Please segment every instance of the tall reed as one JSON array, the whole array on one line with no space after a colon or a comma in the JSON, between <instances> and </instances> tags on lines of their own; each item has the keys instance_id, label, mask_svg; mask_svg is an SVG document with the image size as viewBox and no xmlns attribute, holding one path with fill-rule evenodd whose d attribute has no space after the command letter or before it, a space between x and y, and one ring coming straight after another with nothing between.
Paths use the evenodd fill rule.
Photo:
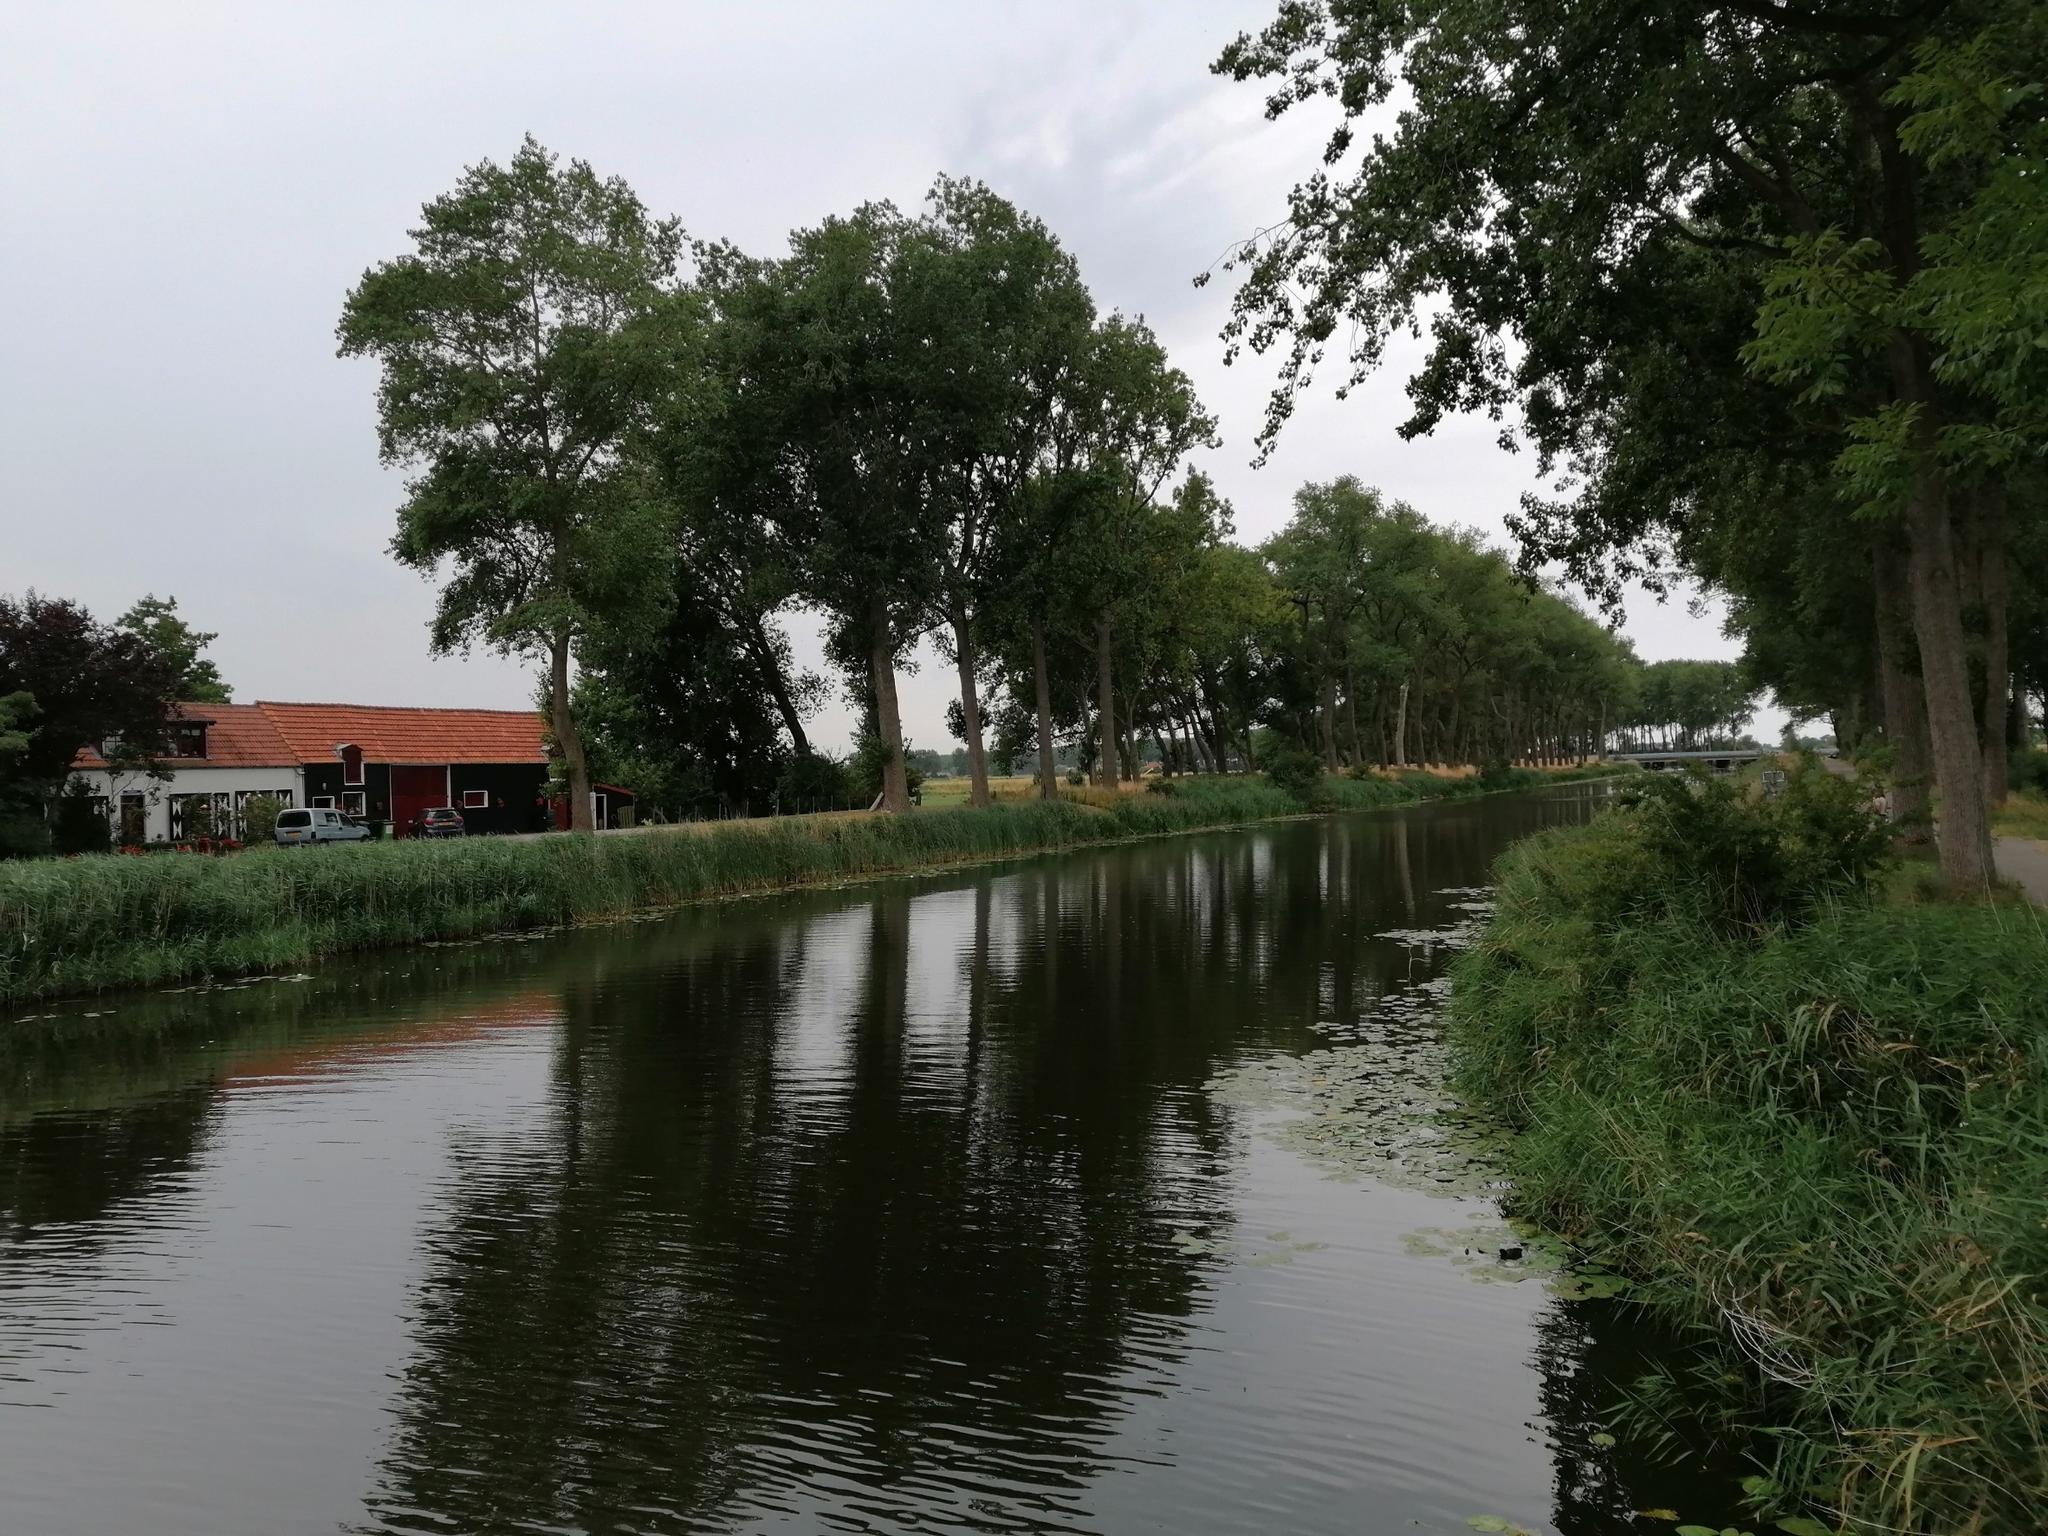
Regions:
<instances>
[{"instance_id":1,"label":"tall reed","mask_svg":"<svg viewBox=\"0 0 2048 1536\"><path fill-rule=\"evenodd\" d=\"M0 1004L19 1005L42 997L299 966L327 953L607 918L705 898L1238 824L1302 813L1311 808L1260 777L1153 780L1156 792L915 812L903 817L801 817L725 823L712 828L658 828L592 838L479 839L254 850L223 858L170 855L37 860L0 864ZM1397 780L1333 781L1337 808L1361 808L1473 793L1475 782L1414 774Z\"/></svg>"}]
</instances>

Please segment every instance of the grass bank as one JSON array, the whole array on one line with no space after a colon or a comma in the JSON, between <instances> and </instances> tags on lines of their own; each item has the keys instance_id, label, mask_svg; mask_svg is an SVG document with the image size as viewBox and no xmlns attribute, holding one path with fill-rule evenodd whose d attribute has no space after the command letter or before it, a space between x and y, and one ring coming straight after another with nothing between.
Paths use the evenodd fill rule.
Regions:
<instances>
[{"instance_id":1,"label":"grass bank","mask_svg":"<svg viewBox=\"0 0 2048 1536\"><path fill-rule=\"evenodd\" d=\"M1478 780L1412 775L1322 782L1306 799L1260 778L1154 780L1152 792L918 812L902 817L787 818L594 837L370 844L312 850L253 850L227 858L101 856L0 863L0 1004L17 1005L46 997L299 966L332 953L607 918L701 899L1248 823L1320 809L1364 809L1481 792ZM1533 775L1500 788L1569 777Z\"/></svg>"},{"instance_id":2,"label":"grass bank","mask_svg":"<svg viewBox=\"0 0 2048 1536\"><path fill-rule=\"evenodd\" d=\"M1860 1527L1935 1534L2035 1531L2048 1498L2048 940L2040 912L2020 905L1917 903L1856 821L1853 789L1815 784L1767 808L1726 787L1647 786L1643 804L1519 844L1500 863L1498 908L1482 941L1457 968L1451 1022L1461 1090L1519 1128L1509 1153L1521 1210L1644 1279L1643 1300L1711 1342L1712 1369L1735 1363L1734 1421L1773 1434L1778 1463L1758 1492L1761 1517L1781 1517L1808 1496Z\"/></svg>"},{"instance_id":3,"label":"grass bank","mask_svg":"<svg viewBox=\"0 0 2048 1536\"><path fill-rule=\"evenodd\" d=\"M1993 815L1993 830L1997 835L2017 837L2048 844L2048 796L2038 791L2014 791L2003 806L1995 809Z\"/></svg>"}]
</instances>

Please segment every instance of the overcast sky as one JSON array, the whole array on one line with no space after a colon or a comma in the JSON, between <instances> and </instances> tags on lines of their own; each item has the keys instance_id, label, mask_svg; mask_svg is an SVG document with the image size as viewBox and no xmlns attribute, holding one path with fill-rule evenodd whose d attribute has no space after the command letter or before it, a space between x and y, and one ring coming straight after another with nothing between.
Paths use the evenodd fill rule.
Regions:
<instances>
[{"instance_id":1,"label":"overcast sky","mask_svg":"<svg viewBox=\"0 0 2048 1536\"><path fill-rule=\"evenodd\" d=\"M1240 237L1275 218L1320 143L1316 122L1264 123L1260 90L1213 78L1206 67L1233 34L1264 22L1275 0L989 4L714 4L92 5L7 6L0 24L0 288L9 298L0 370L0 591L72 596L109 619L146 591L176 595L189 621L221 633L212 652L239 698L519 707L533 695L527 669L496 657L432 658L425 643L432 588L385 553L402 487L374 452L372 364L335 359L333 333L343 295L368 265L402 251L419 207L479 158L507 159L525 133L631 183L653 211L761 253L779 253L789 230L878 197L912 208L937 172L974 175L1044 219L1075 254L1100 307L1143 313L1221 421L1224 444L1202 462L1234 504L1239 537L1253 543L1281 524L1297 485L1350 472L1442 520L1501 532L1533 465L1498 448L1487 423L1457 422L1423 443L1401 442L1401 367L1348 399L1306 402L1266 468L1248 465L1270 374L1258 361L1225 369L1218 334L1231 289L1189 282ZM1734 654L1716 618L1642 600L1627 625L1644 657ZM905 726L916 744L942 747L950 671L928 654L903 687ZM822 743L843 742L851 716L836 702L817 728ZM797 625L799 651L816 663L815 626Z\"/></svg>"}]
</instances>

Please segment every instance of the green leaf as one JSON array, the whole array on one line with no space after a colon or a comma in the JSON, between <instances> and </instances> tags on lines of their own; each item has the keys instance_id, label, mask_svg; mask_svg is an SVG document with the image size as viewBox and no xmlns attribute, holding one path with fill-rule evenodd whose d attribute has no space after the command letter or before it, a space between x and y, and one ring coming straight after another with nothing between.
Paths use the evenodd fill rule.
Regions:
<instances>
[{"instance_id":1,"label":"green leaf","mask_svg":"<svg viewBox=\"0 0 2048 1536\"><path fill-rule=\"evenodd\" d=\"M1833 1536L1833 1528L1809 1517L1796 1516L1778 1520L1774 1527L1788 1536Z\"/></svg>"},{"instance_id":2,"label":"green leaf","mask_svg":"<svg viewBox=\"0 0 2048 1536\"><path fill-rule=\"evenodd\" d=\"M1592 1434L1589 1438L1591 1444L1598 1447L1614 1447L1617 1443L1616 1437L1610 1433L1601 1432Z\"/></svg>"}]
</instances>

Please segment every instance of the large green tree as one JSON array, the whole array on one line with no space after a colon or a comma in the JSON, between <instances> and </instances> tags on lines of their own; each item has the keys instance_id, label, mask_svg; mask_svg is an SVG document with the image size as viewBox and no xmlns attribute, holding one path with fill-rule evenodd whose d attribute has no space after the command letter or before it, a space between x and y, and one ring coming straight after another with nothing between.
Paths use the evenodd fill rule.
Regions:
<instances>
[{"instance_id":1,"label":"large green tree","mask_svg":"<svg viewBox=\"0 0 2048 1536\"><path fill-rule=\"evenodd\" d=\"M792 751L780 727L775 702L745 640L722 621L711 605L679 602L660 632L627 648L588 647L574 694L595 777L632 786L641 817L698 818L741 815L769 804Z\"/></svg>"},{"instance_id":2,"label":"large green tree","mask_svg":"<svg viewBox=\"0 0 2048 1536\"><path fill-rule=\"evenodd\" d=\"M195 630L178 615L176 597L159 598L149 593L117 619L115 628L138 636L167 659L178 674L177 699L190 702L228 703L233 695L214 662L201 654L218 634Z\"/></svg>"},{"instance_id":3,"label":"large green tree","mask_svg":"<svg viewBox=\"0 0 2048 1536\"><path fill-rule=\"evenodd\" d=\"M1760 445L1829 466L1833 495L1792 507L1895 525L1903 559L1871 561L1878 602L1908 607L1943 809L1943 867L1958 884L1979 887L1991 876L1980 722L2004 709L1974 689L1966 613L2003 604L1996 485L2032 407L2038 364L1991 319L1992 295L2027 291L2041 263L2040 225L2014 212L2038 191L2039 8L2016 3L1783 5L1757 0L1706 6L1607 0L1566 7L1456 0L1402 6L1298 0L1261 34L1234 43L1219 68L1276 81L1272 111L1329 95L1345 112L1320 169L1295 188L1288 221L1240 253L1245 279L1229 331L1233 344L1283 345L1287 359L1268 431L1333 344L1353 381L1380 365L1394 336L1426 326L1432 350L1410 382L1420 432L1454 409L1511 413L1545 451L1571 457L1579 489L1534 517L1533 554L1587 557L1684 532L1731 503L1706 477L1719 459L1752 468ZM2003 688L1993 644L1984 690Z\"/></svg>"},{"instance_id":4,"label":"large green tree","mask_svg":"<svg viewBox=\"0 0 2048 1536\"><path fill-rule=\"evenodd\" d=\"M934 552L944 545L949 509L938 486L946 422L928 351L942 323L912 279L920 236L914 224L889 204L870 204L792 235L790 255L776 262L752 259L725 245L701 250L699 287L715 316L710 365L723 386L719 425L723 480L737 486L796 595L830 615L834 653L865 674L882 753L882 806L898 813L910 807L896 680L901 655L928 623L939 585Z\"/></svg>"},{"instance_id":5,"label":"large green tree","mask_svg":"<svg viewBox=\"0 0 2048 1536\"><path fill-rule=\"evenodd\" d=\"M383 459L412 471L392 550L404 564L445 578L430 635L437 650L481 644L544 662L550 726L567 768L573 828L591 830L590 773L572 702L571 667L579 642L601 628L617 635L652 631L666 598L667 507L625 449L676 366L672 307L664 305L683 239L675 222L652 219L627 184L574 159L565 165L529 137L508 163L481 162L423 209L410 252L369 270L347 298L338 334L342 355L374 357L381 366L378 431Z\"/></svg>"},{"instance_id":6,"label":"large green tree","mask_svg":"<svg viewBox=\"0 0 2048 1536\"><path fill-rule=\"evenodd\" d=\"M0 696L0 858L43 851L48 845L49 835L40 787L28 782L21 767L36 732L37 708L33 696L24 690Z\"/></svg>"},{"instance_id":7,"label":"large green tree","mask_svg":"<svg viewBox=\"0 0 2048 1536\"><path fill-rule=\"evenodd\" d=\"M1100 322L1056 420L1051 439L1051 469L1074 490L1046 503L1064 523L1052 539L1027 524L1023 535L1043 548L1038 584L1058 588L1062 620L1091 628L1096 674L1100 769L1105 786L1115 788L1120 780L1116 664L1120 638L1129 642L1155 616L1162 588L1147 576L1158 538L1159 494L1195 448L1215 445L1215 420L1200 403L1186 374L1171 365L1163 347L1143 320L1112 313Z\"/></svg>"},{"instance_id":8,"label":"large green tree","mask_svg":"<svg viewBox=\"0 0 2048 1536\"><path fill-rule=\"evenodd\" d=\"M118 770L160 777L181 677L173 661L137 633L101 624L79 605L29 592L19 599L0 596L0 699L7 699L7 747L0 755L0 796L10 807L14 831L5 839L11 852L37 851L48 843L42 820L50 801L60 790L80 749L91 746Z\"/></svg>"},{"instance_id":9,"label":"large green tree","mask_svg":"<svg viewBox=\"0 0 2048 1536\"><path fill-rule=\"evenodd\" d=\"M1273 634L1271 722L1323 757L1327 769L1376 761L1389 764L1582 757L1624 716L1636 675L1632 659L1620 639L1562 597L1514 571L1507 560L1469 531L1433 525L1414 509L1347 478L1301 488L1293 519L1261 549L1290 620Z\"/></svg>"},{"instance_id":10,"label":"large green tree","mask_svg":"<svg viewBox=\"0 0 2048 1536\"><path fill-rule=\"evenodd\" d=\"M1005 540L1033 524L1030 477L1046 463L1055 422L1077 387L1091 343L1094 307L1073 260L1044 226L978 182L943 177L935 184L909 250L905 286L927 332L925 388L935 395L934 486L945 514L945 536L937 551L938 622L959 679L960 718L973 804L990 800L979 687L979 620L1007 578L998 557Z\"/></svg>"}]
</instances>

